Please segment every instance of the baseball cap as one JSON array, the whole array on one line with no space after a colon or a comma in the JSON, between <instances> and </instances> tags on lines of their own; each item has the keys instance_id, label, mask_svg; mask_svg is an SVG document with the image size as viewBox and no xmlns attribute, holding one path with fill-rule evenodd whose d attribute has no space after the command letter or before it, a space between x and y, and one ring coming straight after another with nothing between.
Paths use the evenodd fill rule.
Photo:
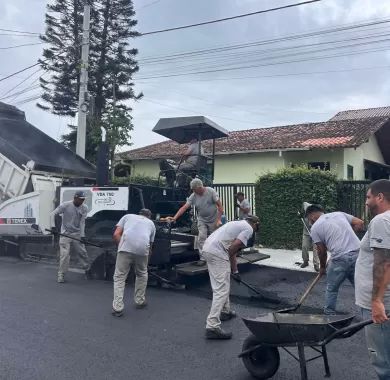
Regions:
<instances>
[{"instance_id":1,"label":"baseball cap","mask_svg":"<svg viewBox=\"0 0 390 380\"><path fill-rule=\"evenodd\" d=\"M74 195L74 198L85 199L86 197L86 195L84 191L76 191Z\"/></svg>"}]
</instances>

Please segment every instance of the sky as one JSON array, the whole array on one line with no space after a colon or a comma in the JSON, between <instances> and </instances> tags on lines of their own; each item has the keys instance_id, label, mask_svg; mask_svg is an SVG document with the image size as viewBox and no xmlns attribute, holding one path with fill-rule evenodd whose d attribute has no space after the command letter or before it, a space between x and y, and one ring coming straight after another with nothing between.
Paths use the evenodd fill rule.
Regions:
<instances>
[{"instance_id":1,"label":"sky","mask_svg":"<svg viewBox=\"0 0 390 380\"><path fill-rule=\"evenodd\" d=\"M138 37L130 42L137 50L140 70L134 78L135 90L144 94L143 100L131 103L134 128L131 141L120 151L145 146L165 139L151 131L159 118L168 117L205 115L229 131L312 122L325 121L341 110L385 106L390 105L390 38L390 21L390 2L374 0L323 0L319 2L200 27ZM134 5L138 22L137 29L141 33L252 12L298 2L297 0L136 0ZM24 99L39 94L39 88L10 97L9 95L35 82L41 73L34 68L0 83L0 100L17 106L25 112L28 121L57 140L66 132L71 119L53 115L37 108L34 101L23 103ZM14 0L0 2L0 28L44 33L44 18L46 2L42 0ZM21 44L39 42L38 38L14 36L0 30L0 78L36 62L42 52L42 44L9 49L1 48ZM175 54L252 43L258 43L250 47L176 59L168 58ZM384 23L320 35L315 32L379 21ZM267 40L301 35L307 33L315 34L299 39L263 44ZM27 80L15 90L11 89L25 79ZM156 63L150 59L159 59Z\"/></svg>"}]
</instances>

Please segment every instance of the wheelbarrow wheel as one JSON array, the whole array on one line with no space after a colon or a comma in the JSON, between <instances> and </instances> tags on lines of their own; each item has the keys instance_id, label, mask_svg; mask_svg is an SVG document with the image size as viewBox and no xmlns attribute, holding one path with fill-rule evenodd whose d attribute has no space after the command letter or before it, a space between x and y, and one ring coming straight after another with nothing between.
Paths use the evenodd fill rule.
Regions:
<instances>
[{"instance_id":1,"label":"wheelbarrow wheel","mask_svg":"<svg viewBox=\"0 0 390 380\"><path fill-rule=\"evenodd\" d=\"M262 380L268 379L272 377L277 371L279 367L280 363L280 357L278 349L276 347L262 346L242 357L243 362L245 366L249 372L254 378ZM243 344L243 351L247 350L251 348L260 344L260 343L255 336L251 335L246 338Z\"/></svg>"}]
</instances>

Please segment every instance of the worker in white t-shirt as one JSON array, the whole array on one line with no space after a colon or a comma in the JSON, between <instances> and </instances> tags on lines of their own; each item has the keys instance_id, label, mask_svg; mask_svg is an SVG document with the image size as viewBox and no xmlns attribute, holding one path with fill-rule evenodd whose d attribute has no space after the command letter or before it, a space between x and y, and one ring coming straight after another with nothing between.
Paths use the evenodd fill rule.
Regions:
<instances>
[{"instance_id":1,"label":"worker in white t-shirt","mask_svg":"<svg viewBox=\"0 0 390 380\"><path fill-rule=\"evenodd\" d=\"M145 294L148 278L148 260L151 253L156 231L155 225L150 219L152 214L150 210L146 209L141 209L139 215L133 214L128 214L122 217L116 226L113 238L118 245L118 249L114 277L114 297L112 314L119 317L123 315L124 305L123 301L125 284L128 274L132 265L134 265L136 277L134 299L137 308L142 308L146 306Z\"/></svg>"},{"instance_id":2,"label":"worker in white t-shirt","mask_svg":"<svg viewBox=\"0 0 390 380\"><path fill-rule=\"evenodd\" d=\"M224 331L221 327L221 321L225 321L235 317L236 313L230 309L229 297L230 287L230 275L232 274L238 282L240 279L236 255L243 248L247 246L248 241L258 229L259 219L255 216L249 215L245 220L228 222L210 235L206 240L203 247L203 255L207 263L213 295L211 310L207 318L206 329L206 339L230 339L233 333Z\"/></svg>"}]
</instances>

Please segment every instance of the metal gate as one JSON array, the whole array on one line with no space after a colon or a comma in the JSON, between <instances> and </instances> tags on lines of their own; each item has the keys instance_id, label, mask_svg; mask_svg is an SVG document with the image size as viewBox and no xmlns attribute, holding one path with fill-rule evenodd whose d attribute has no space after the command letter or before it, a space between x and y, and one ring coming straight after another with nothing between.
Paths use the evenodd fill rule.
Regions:
<instances>
[{"instance_id":1,"label":"metal gate","mask_svg":"<svg viewBox=\"0 0 390 380\"><path fill-rule=\"evenodd\" d=\"M342 211L360 218L366 222L370 219L365 205L366 194L370 181L340 181L338 185L338 210Z\"/></svg>"},{"instance_id":2,"label":"metal gate","mask_svg":"<svg viewBox=\"0 0 390 380\"><path fill-rule=\"evenodd\" d=\"M237 208L234 207L237 203L235 196L238 192L243 192L250 203L251 207L251 213L254 214L255 212L255 184L215 184L213 187L219 195L228 221L234 220L238 218Z\"/></svg>"}]
</instances>

